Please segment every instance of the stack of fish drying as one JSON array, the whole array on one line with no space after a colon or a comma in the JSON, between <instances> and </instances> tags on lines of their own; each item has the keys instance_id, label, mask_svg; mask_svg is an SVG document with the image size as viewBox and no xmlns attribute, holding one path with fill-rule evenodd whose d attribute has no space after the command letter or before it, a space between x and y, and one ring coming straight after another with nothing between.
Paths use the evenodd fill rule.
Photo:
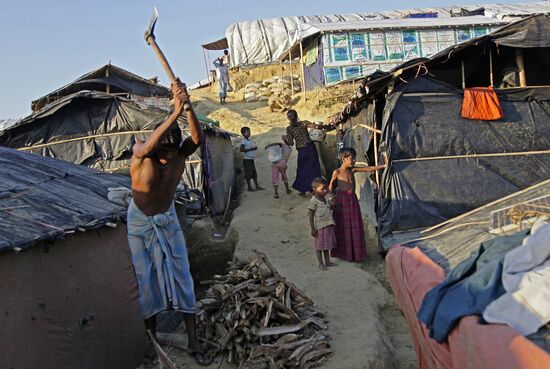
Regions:
<instances>
[{"instance_id":1,"label":"stack of fish drying","mask_svg":"<svg viewBox=\"0 0 550 369\"><path fill-rule=\"evenodd\" d=\"M257 253L256 257L248 264L232 263L227 275L218 276L212 281L202 282L211 284L206 297L199 302L199 327L207 342L216 348L217 354L222 354L230 362L238 364L239 368L258 369L282 369L297 368L304 369L316 367L326 361L332 354L325 331L327 327L322 313L315 309L311 300L293 284L285 280L273 267L264 254Z\"/></svg>"}]
</instances>

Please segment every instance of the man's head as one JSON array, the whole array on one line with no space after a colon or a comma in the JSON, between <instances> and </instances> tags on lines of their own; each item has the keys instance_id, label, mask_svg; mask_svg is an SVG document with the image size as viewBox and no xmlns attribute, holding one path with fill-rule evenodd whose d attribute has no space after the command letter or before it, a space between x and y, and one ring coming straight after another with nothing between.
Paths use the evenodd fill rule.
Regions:
<instances>
[{"instance_id":1,"label":"man's head","mask_svg":"<svg viewBox=\"0 0 550 369\"><path fill-rule=\"evenodd\" d=\"M182 134L179 127L176 122L170 128L170 129L160 142L159 149L162 150L179 150L182 143ZM163 122L156 124L155 129L157 129Z\"/></svg>"},{"instance_id":2,"label":"man's head","mask_svg":"<svg viewBox=\"0 0 550 369\"><path fill-rule=\"evenodd\" d=\"M249 127L242 127L240 131L242 136L248 139L251 135L251 131Z\"/></svg>"},{"instance_id":3,"label":"man's head","mask_svg":"<svg viewBox=\"0 0 550 369\"><path fill-rule=\"evenodd\" d=\"M289 109L287 113L287 117L290 122L294 124L295 123L298 121L298 115L296 111L292 109Z\"/></svg>"},{"instance_id":4,"label":"man's head","mask_svg":"<svg viewBox=\"0 0 550 369\"><path fill-rule=\"evenodd\" d=\"M228 55L229 54L227 49L223 51L224 55Z\"/></svg>"}]
</instances>

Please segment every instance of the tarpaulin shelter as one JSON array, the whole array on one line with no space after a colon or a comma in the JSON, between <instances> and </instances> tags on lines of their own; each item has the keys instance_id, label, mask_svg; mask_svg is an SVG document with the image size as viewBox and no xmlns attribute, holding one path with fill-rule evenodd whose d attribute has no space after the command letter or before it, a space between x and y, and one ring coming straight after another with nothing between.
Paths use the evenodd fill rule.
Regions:
<instances>
[{"instance_id":1,"label":"tarpaulin shelter","mask_svg":"<svg viewBox=\"0 0 550 369\"><path fill-rule=\"evenodd\" d=\"M483 324L479 315L468 315L461 318L449 335L446 343L439 343L430 337L427 327L416 316L427 292L443 281L450 272L479 248L480 243L497 237L492 233L492 215L496 212L505 214L506 210L531 201L541 201L545 196L547 205L550 192L550 179L542 182L495 201L420 233L412 232L401 234L402 243L394 245L389 251L386 257L386 267L389 281L397 301L406 319L418 360L420 369L472 369L476 368L495 369L550 369L550 348L549 341L550 329L542 327L539 331L528 336L523 336L510 326L502 324ZM503 235L515 232L517 228Z\"/></svg>"},{"instance_id":2,"label":"tarpaulin shelter","mask_svg":"<svg viewBox=\"0 0 550 369\"><path fill-rule=\"evenodd\" d=\"M383 153L388 157L388 165L379 181L376 211L380 236L385 237L392 232L430 226L550 177L550 125L548 105L550 98L550 79L546 72L550 58L549 16L542 15L531 17L506 26L493 33L449 48L427 59L412 60L385 74L378 75L369 82L369 94L364 98L354 101L334 121L343 123L365 110L369 113L348 130L350 146L360 146L366 155L359 159L377 163ZM503 112L503 118L492 121L471 120L461 117L464 88L494 86ZM364 199L367 203L374 207L373 199ZM358 140L359 131L368 136ZM510 69L515 77L509 78Z\"/></svg>"},{"instance_id":3,"label":"tarpaulin shelter","mask_svg":"<svg viewBox=\"0 0 550 369\"><path fill-rule=\"evenodd\" d=\"M69 95L82 90L99 91L110 93L122 93L144 97L156 97L165 98L170 96L170 90L167 88L157 83L157 78L146 79L109 63L78 78L74 81L44 96L32 101L31 106L33 112L38 111L48 104Z\"/></svg>"},{"instance_id":4,"label":"tarpaulin shelter","mask_svg":"<svg viewBox=\"0 0 550 369\"><path fill-rule=\"evenodd\" d=\"M390 70L402 62L417 57L428 57L450 46L487 33L499 26L509 23L520 17L550 12L550 4L546 1L528 3L506 4L476 4L460 6L406 9L378 12L304 16L294 16L245 21L229 25L223 38L202 46L207 49L216 49L227 43L231 56L231 66L257 66L276 63L286 60L297 60L301 65L305 89L333 84L367 75L378 69Z\"/></svg>"},{"instance_id":5,"label":"tarpaulin shelter","mask_svg":"<svg viewBox=\"0 0 550 369\"><path fill-rule=\"evenodd\" d=\"M0 368L70 369L75 368L134 369L140 364L144 351L145 333L138 300L138 290L127 240L125 224L126 207L108 201L107 194L110 187L130 186L128 177L101 172L63 161L6 148L0 146L0 276L3 282L0 287Z\"/></svg>"},{"instance_id":6,"label":"tarpaulin shelter","mask_svg":"<svg viewBox=\"0 0 550 369\"><path fill-rule=\"evenodd\" d=\"M42 109L12 125L7 129L0 132L0 145L14 148L64 160L109 172L127 172L132 152L132 147L137 139L145 140L156 124L164 119L168 113L165 109L138 103L135 99L128 98L118 95L94 91L81 91L57 100ZM230 135L213 124L205 121L202 125L206 136L202 151L198 150L188 158L187 166L182 179L187 186L203 193L212 214L223 213L234 177L231 140ZM189 136L186 119L182 115L178 122L182 131L184 138Z\"/></svg>"}]
</instances>

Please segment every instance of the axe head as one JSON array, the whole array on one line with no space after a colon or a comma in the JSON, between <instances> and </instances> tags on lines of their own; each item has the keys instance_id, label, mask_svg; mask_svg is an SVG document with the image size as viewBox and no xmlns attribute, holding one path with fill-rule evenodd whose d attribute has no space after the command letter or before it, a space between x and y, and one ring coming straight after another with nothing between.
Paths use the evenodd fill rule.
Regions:
<instances>
[{"instance_id":1,"label":"axe head","mask_svg":"<svg viewBox=\"0 0 550 369\"><path fill-rule=\"evenodd\" d=\"M152 15L148 29L145 32L145 39L148 44L149 44L149 39L151 36L154 40L154 29L156 22L158 18L158 12L156 7L154 7Z\"/></svg>"}]
</instances>

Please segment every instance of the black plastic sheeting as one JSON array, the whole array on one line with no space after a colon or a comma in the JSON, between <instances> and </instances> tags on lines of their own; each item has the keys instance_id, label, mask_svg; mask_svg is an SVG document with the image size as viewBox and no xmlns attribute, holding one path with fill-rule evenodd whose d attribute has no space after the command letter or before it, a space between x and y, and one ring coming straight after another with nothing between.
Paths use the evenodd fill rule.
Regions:
<instances>
[{"instance_id":1,"label":"black plastic sheeting","mask_svg":"<svg viewBox=\"0 0 550 369\"><path fill-rule=\"evenodd\" d=\"M550 47L550 24L548 15L537 15L504 27L494 33L493 38L495 44L519 48L535 48Z\"/></svg>"},{"instance_id":2,"label":"black plastic sheeting","mask_svg":"<svg viewBox=\"0 0 550 369\"><path fill-rule=\"evenodd\" d=\"M404 159L476 154L524 152L550 149L550 88L516 89L497 93L505 116L499 121L475 121L461 118L462 93L444 83L420 77L401 86L388 97L382 124L382 141L386 144L390 164L383 173L379 199L378 216L380 236L384 236L393 231L409 230L433 225L550 177L550 155L507 156L497 157L469 158L398 162Z\"/></svg>"},{"instance_id":3,"label":"black plastic sheeting","mask_svg":"<svg viewBox=\"0 0 550 369\"><path fill-rule=\"evenodd\" d=\"M84 91L62 98L5 130L0 133L0 145L15 148L31 148L31 152L110 172L118 171L127 173L133 145L137 139L145 140L157 123L166 119L167 112L159 108L142 106L128 99L105 93ZM221 167L212 161L219 160L198 150L189 156L182 180L190 188L197 189L210 199L211 210L215 213L223 212L227 198L228 189L232 184L234 172L232 165ZM231 150L232 146L229 134L206 123L202 125L208 137L208 145L210 152L223 153L232 157ZM186 119L182 116L178 120L184 138L189 136ZM203 157L212 162L207 166L208 172L204 174Z\"/></svg>"},{"instance_id":4,"label":"black plastic sheeting","mask_svg":"<svg viewBox=\"0 0 550 369\"><path fill-rule=\"evenodd\" d=\"M52 240L62 237L65 233L80 229L94 229L102 226L109 222L116 223L126 218L127 208L108 201L107 196L109 187L130 187L130 181L128 177L100 172L89 168L58 160L3 147L0 148L0 251L13 248L27 249L39 241Z\"/></svg>"}]
</instances>

